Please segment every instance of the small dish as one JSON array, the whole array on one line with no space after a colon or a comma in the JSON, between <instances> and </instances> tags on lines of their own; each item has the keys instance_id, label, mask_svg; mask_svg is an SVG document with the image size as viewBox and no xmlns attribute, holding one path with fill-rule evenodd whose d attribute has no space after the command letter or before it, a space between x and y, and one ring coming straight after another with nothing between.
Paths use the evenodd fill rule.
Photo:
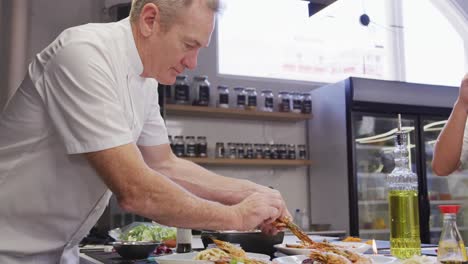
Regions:
<instances>
[{"instance_id":1,"label":"small dish","mask_svg":"<svg viewBox=\"0 0 468 264\"><path fill-rule=\"evenodd\" d=\"M119 241L113 242L111 244L120 256L125 259L145 259L150 256L152 252L156 249L157 245L158 246L162 244L159 242L143 242L123 241Z\"/></svg>"}]
</instances>

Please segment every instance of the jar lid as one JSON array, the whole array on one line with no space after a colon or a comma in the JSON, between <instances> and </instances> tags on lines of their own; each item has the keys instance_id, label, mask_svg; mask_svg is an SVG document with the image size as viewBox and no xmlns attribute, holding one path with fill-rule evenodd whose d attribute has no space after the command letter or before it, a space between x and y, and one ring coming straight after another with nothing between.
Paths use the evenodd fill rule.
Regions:
<instances>
[{"instance_id":1,"label":"jar lid","mask_svg":"<svg viewBox=\"0 0 468 264\"><path fill-rule=\"evenodd\" d=\"M205 75L198 75L194 77L194 79L199 80L206 80L208 77Z\"/></svg>"},{"instance_id":2,"label":"jar lid","mask_svg":"<svg viewBox=\"0 0 468 264\"><path fill-rule=\"evenodd\" d=\"M460 205L439 205L439 208L442 213L448 213L457 214L460 208Z\"/></svg>"},{"instance_id":3,"label":"jar lid","mask_svg":"<svg viewBox=\"0 0 468 264\"><path fill-rule=\"evenodd\" d=\"M218 85L218 87L216 88L221 89L228 89L228 86L224 85Z\"/></svg>"},{"instance_id":4,"label":"jar lid","mask_svg":"<svg viewBox=\"0 0 468 264\"><path fill-rule=\"evenodd\" d=\"M247 91L254 91L257 89L253 87L249 87L244 89Z\"/></svg>"},{"instance_id":5,"label":"jar lid","mask_svg":"<svg viewBox=\"0 0 468 264\"><path fill-rule=\"evenodd\" d=\"M289 92L285 91L280 91L279 94L289 94Z\"/></svg>"},{"instance_id":6,"label":"jar lid","mask_svg":"<svg viewBox=\"0 0 468 264\"><path fill-rule=\"evenodd\" d=\"M197 139L206 139L206 136L198 136Z\"/></svg>"},{"instance_id":7,"label":"jar lid","mask_svg":"<svg viewBox=\"0 0 468 264\"><path fill-rule=\"evenodd\" d=\"M244 87L235 87L234 90L237 91L241 91L245 89Z\"/></svg>"},{"instance_id":8,"label":"jar lid","mask_svg":"<svg viewBox=\"0 0 468 264\"><path fill-rule=\"evenodd\" d=\"M178 75L177 77L176 75L176 80L183 80L187 79L187 75Z\"/></svg>"},{"instance_id":9,"label":"jar lid","mask_svg":"<svg viewBox=\"0 0 468 264\"><path fill-rule=\"evenodd\" d=\"M194 139L196 137L192 136L186 136L186 139Z\"/></svg>"}]
</instances>

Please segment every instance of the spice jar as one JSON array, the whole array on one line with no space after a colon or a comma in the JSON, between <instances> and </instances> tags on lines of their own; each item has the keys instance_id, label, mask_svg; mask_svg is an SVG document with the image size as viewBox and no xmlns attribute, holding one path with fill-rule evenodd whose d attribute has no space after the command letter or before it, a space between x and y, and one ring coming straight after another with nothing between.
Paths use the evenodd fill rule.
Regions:
<instances>
[{"instance_id":1,"label":"spice jar","mask_svg":"<svg viewBox=\"0 0 468 264\"><path fill-rule=\"evenodd\" d=\"M189 157L196 157L196 146L195 137L193 136L186 136L186 156Z\"/></svg>"},{"instance_id":2,"label":"spice jar","mask_svg":"<svg viewBox=\"0 0 468 264\"><path fill-rule=\"evenodd\" d=\"M270 145L268 144L263 144L263 155L264 159L271 159L271 152Z\"/></svg>"},{"instance_id":3,"label":"spice jar","mask_svg":"<svg viewBox=\"0 0 468 264\"><path fill-rule=\"evenodd\" d=\"M254 154L256 159L262 159L263 157L263 151L262 144L254 144Z\"/></svg>"},{"instance_id":4,"label":"spice jar","mask_svg":"<svg viewBox=\"0 0 468 264\"><path fill-rule=\"evenodd\" d=\"M266 89L265 89L261 91L260 104L259 103L261 112L262 111L269 112L273 112L274 104L274 96L272 92L272 90Z\"/></svg>"},{"instance_id":5,"label":"spice jar","mask_svg":"<svg viewBox=\"0 0 468 264\"><path fill-rule=\"evenodd\" d=\"M288 159L291 159L292 160L296 159L296 146L293 144L289 144L288 147Z\"/></svg>"},{"instance_id":6,"label":"spice jar","mask_svg":"<svg viewBox=\"0 0 468 264\"><path fill-rule=\"evenodd\" d=\"M235 101L236 108L243 109L245 109L246 103L246 93L244 88L242 87L235 87L234 90L236 98L236 103Z\"/></svg>"},{"instance_id":7,"label":"spice jar","mask_svg":"<svg viewBox=\"0 0 468 264\"><path fill-rule=\"evenodd\" d=\"M279 159L278 147L277 144L271 144L269 145L271 153L270 155L271 159Z\"/></svg>"},{"instance_id":8,"label":"spice jar","mask_svg":"<svg viewBox=\"0 0 468 264\"><path fill-rule=\"evenodd\" d=\"M236 159L237 157L237 151L236 144L234 143L228 143L229 156L227 156L231 159Z\"/></svg>"},{"instance_id":9,"label":"spice jar","mask_svg":"<svg viewBox=\"0 0 468 264\"><path fill-rule=\"evenodd\" d=\"M229 108L229 90L227 86L221 85L219 86L218 87L218 101L217 106L221 108Z\"/></svg>"},{"instance_id":10,"label":"spice jar","mask_svg":"<svg viewBox=\"0 0 468 264\"><path fill-rule=\"evenodd\" d=\"M279 159L286 159L288 158L288 154L286 145L284 144L279 144L278 147L278 153Z\"/></svg>"},{"instance_id":11,"label":"spice jar","mask_svg":"<svg viewBox=\"0 0 468 264\"><path fill-rule=\"evenodd\" d=\"M254 151L252 145L253 144L247 143L245 145L244 143L245 154L246 152L245 157L248 159L253 159L254 157Z\"/></svg>"},{"instance_id":12,"label":"spice jar","mask_svg":"<svg viewBox=\"0 0 468 264\"><path fill-rule=\"evenodd\" d=\"M205 136L198 136L197 139L197 149L196 153L198 157L207 157L207 141Z\"/></svg>"},{"instance_id":13,"label":"spice jar","mask_svg":"<svg viewBox=\"0 0 468 264\"><path fill-rule=\"evenodd\" d=\"M236 144L237 146L237 158L242 159L246 158L245 157L245 153L244 144L242 143L238 143Z\"/></svg>"},{"instance_id":14,"label":"spice jar","mask_svg":"<svg viewBox=\"0 0 468 264\"><path fill-rule=\"evenodd\" d=\"M245 89L247 96L247 102L246 109L249 110L256 110L257 108L257 93L255 88L250 87Z\"/></svg>"},{"instance_id":15,"label":"spice jar","mask_svg":"<svg viewBox=\"0 0 468 264\"><path fill-rule=\"evenodd\" d=\"M222 142L217 142L216 145L216 150L215 157L218 158L225 158L225 150L224 143Z\"/></svg>"},{"instance_id":16,"label":"spice jar","mask_svg":"<svg viewBox=\"0 0 468 264\"><path fill-rule=\"evenodd\" d=\"M285 91L282 91L278 93L278 111L281 112L290 112L291 110L291 98L290 93Z\"/></svg>"},{"instance_id":17,"label":"spice jar","mask_svg":"<svg viewBox=\"0 0 468 264\"><path fill-rule=\"evenodd\" d=\"M174 145L174 154L179 157L183 157L185 154L185 144L183 138L183 136L175 136Z\"/></svg>"},{"instance_id":18,"label":"spice jar","mask_svg":"<svg viewBox=\"0 0 468 264\"><path fill-rule=\"evenodd\" d=\"M298 159L304 160L307 159L306 146L304 145L298 145Z\"/></svg>"},{"instance_id":19,"label":"spice jar","mask_svg":"<svg viewBox=\"0 0 468 264\"><path fill-rule=\"evenodd\" d=\"M190 89L186 75L180 75L176 77L176 81L174 84L174 100L176 104L189 104L190 100Z\"/></svg>"},{"instance_id":20,"label":"spice jar","mask_svg":"<svg viewBox=\"0 0 468 264\"><path fill-rule=\"evenodd\" d=\"M303 98L302 105L302 113L306 114L310 114L312 111L312 98L310 93L306 93L302 94Z\"/></svg>"},{"instance_id":21,"label":"spice jar","mask_svg":"<svg viewBox=\"0 0 468 264\"><path fill-rule=\"evenodd\" d=\"M192 84L193 104L193 105L202 106L208 106L210 101L210 84L208 81L208 77L205 75L194 76L194 80Z\"/></svg>"},{"instance_id":22,"label":"spice jar","mask_svg":"<svg viewBox=\"0 0 468 264\"><path fill-rule=\"evenodd\" d=\"M302 95L299 93L293 93L291 94L292 102L292 112L297 113L301 113L302 111Z\"/></svg>"}]
</instances>

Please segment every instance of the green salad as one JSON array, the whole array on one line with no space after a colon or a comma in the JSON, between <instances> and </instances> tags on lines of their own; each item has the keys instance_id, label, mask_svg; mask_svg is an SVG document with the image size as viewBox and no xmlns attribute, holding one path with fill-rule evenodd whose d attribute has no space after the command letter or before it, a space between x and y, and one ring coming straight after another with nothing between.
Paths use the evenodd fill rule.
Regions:
<instances>
[{"instance_id":1,"label":"green salad","mask_svg":"<svg viewBox=\"0 0 468 264\"><path fill-rule=\"evenodd\" d=\"M126 232L125 232L120 235L120 239L124 241L137 241L141 242L156 241L160 242L163 241L176 238L176 229L174 228L160 226L154 225L148 225L142 224L132 228Z\"/></svg>"}]
</instances>

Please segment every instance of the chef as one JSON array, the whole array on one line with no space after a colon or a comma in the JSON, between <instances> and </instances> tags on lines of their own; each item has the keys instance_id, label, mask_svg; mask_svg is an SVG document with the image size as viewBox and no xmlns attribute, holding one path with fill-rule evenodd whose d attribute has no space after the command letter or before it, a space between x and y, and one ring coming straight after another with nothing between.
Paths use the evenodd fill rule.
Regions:
<instances>
[{"instance_id":1,"label":"chef","mask_svg":"<svg viewBox=\"0 0 468 264\"><path fill-rule=\"evenodd\" d=\"M115 23L81 25L65 30L47 47L35 56L22 83L5 107L0 117L0 235L0 263L78 263L78 244L100 217L113 192L123 209L167 225L196 229L224 230L229 229L248 230L260 227L266 233L278 232L270 223L280 216L289 216L284 200L278 191L247 181L220 176L193 163L176 157L171 151L166 128L159 112L157 83L170 84L186 69L195 69L199 50L209 44L219 6L218 0L133 0L129 18Z\"/></svg>"}]
</instances>

